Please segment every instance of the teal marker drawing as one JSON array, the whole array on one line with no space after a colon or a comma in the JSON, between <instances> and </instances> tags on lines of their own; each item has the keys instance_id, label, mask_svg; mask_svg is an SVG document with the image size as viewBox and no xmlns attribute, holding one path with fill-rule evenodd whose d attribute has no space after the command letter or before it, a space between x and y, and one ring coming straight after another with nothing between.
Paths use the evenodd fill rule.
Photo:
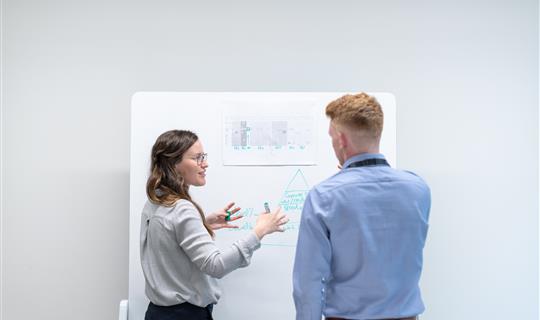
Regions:
<instances>
[{"instance_id":1,"label":"teal marker drawing","mask_svg":"<svg viewBox=\"0 0 540 320\"><path fill-rule=\"evenodd\" d=\"M227 210L226 209L227 216L226 214L225 221L230 221L230 217L232 213L231 211Z\"/></svg>"},{"instance_id":2,"label":"teal marker drawing","mask_svg":"<svg viewBox=\"0 0 540 320\"><path fill-rule=\"evenodd\" d=\"M265 202L264 205L265 211L266 213L270 213L271 212L269 206L268 202Z\"/></svg>"}]
</instances>

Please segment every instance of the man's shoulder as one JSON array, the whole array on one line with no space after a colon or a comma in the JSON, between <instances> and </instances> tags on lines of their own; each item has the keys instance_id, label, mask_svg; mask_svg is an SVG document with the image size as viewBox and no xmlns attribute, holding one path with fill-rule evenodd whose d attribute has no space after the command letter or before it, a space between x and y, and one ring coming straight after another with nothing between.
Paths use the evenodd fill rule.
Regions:
<instances>
[{"instance_id":1,"label":"man's shoulder","mask_svg":"<svg viewBox=\"0 0 540 320\"><path fill-rule=\"evenodd\" d=\"M343 171L340 171L322 181L313 187L311 191L314 192L320 193L324 193L328 191L333 190L339 186L343 186L349 179L344 173Z\"/></svg>"},{"instance_id":2,"label":"man's shoulder","mask_svg":"<svg viewBox=\"0 0 540 320\"><path fill-rule=\"evenodd\" d=\"M396 173L397 171L403 179L406 179L416 183L425 185L427 188L427 184L426 182L421 176L416 173L412 171L406 170L399 170L395 169Z\"/></svg>"},{"instance_id":3,"label":"man's shoulder","mask_svg":"<svg viewBox=\"0 0 540 320\"><path fill-rule=\"evenodd\" d=\"M361 172L358 170L354 170L344 169L329 177L313 187L313 190L318 193L323 193L341 188L346 187L352 184L357 186L363 183L373 183L387 181L402 181L409 182L412 184L422 185L429 189L428 185L424 179L413 171L397 169L388 167L382 171L372 172Z\"/></svg>"}]
</instances>

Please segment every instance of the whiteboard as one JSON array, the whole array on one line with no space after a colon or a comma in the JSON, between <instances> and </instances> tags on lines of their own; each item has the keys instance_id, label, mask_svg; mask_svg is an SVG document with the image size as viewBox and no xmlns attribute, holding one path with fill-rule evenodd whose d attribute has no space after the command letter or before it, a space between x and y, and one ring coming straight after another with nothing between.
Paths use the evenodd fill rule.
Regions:
<instances>
[{"instance_id":1,"label":"whiteboard","mask_svg":"<svg viewBox=\"0 0 540 320\"><path fill-rule=\"evenodd\" d=\"M140 215L146 199L145 186L148 173L151 147L160 134L171 129L191 130L198 135L208 156L207 185L198 188L192 187L190 191L193 197L207 213L215 211L231 201L240 206L245 217L235 222L240 228L216 231L216 241L219 247L226 247L249 232L259 213L264 211L263 202L268 202L271 208L281 205L290 219L285 232L270 235L263 239L261 248L254 253L251 263L248 267L236 270L219 280L222 290L221 300L214 308L215 318L221 320L244 319L294 319L295 311L292 296L292 269L294 260L298 226L304 198L310 188L337 172L337 163L328 133L329 121L324 111L329 102L345 94L341 92L251 92L247 93L231 92L195 92L191 93L167 92L139 92L132 97L131 124L130 211L129 320L142 320L148 304L144 291L144 278L140 264L139 245ZM312 115L313 131L310 139L298 144L309 145L310 150L315 150L303 164L233 165L229 162L224 165L223 155L227 146L225 137L233 106L241 106L235 120L242 119L242 113L249 109L253 111L250 116L286 120L299 109L306 110L301 112ZM394 96L389 93L369 93L375 96L382 106L384 114L384 128L381 141L381 151L392 166L396 167L396 104ZM236 151L251 155L254 151L249 144L243 144ZM284 150L292 155L302 150ZM278 163L285 163L286 158L281 155Z\"/></svg>"}]
</instances>

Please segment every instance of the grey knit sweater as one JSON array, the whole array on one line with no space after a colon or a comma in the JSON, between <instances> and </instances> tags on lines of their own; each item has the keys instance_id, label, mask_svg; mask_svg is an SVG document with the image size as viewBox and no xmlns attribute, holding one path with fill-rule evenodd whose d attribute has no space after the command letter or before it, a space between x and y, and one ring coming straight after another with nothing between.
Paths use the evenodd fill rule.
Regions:
<instances>
[{"instance_id":1,"label":"grey knit sweater","mask_svg":"<svg viewBox=\"0 0 540 320\"><path fill-rule=\"evenodd\" d=\"M221 294L216 278L220 278L238 268L247 266L254 251L260 247L260 242L256 235L252 232L244 238L237 241L230 247L225 250L220 251L204 227L200 216L197 210L191 202L184 200L179 200L174 206L168 207L157 205L147 201L142 212L140 239L140 246L141 262L146 284L145 291L147 296L152 303L162 306L168 306L186 302L203 307L217 302Z\"/></svg>"}]
</instances>

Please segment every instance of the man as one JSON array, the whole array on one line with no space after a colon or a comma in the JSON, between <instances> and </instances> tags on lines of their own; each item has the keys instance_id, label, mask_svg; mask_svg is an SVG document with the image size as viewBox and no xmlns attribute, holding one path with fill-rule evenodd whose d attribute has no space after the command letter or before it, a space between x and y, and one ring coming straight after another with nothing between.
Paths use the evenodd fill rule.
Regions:
<instances>
[{"instance_id":1,"label":"man","mask_svg":"<svg viewBox=\"0 0 540 320\"><path fill-rule=\"evenodd\" d=\"M307 196L302 213L293 274L294 298L298 320L320 320L323 314L327 319L414 319L425 310L418 284L422 269L423 257L422 253L427 233L430 204L430 190L422 179L410 172L396 170L390 167L378 149L384 120L382 110L376 99L364 93L353 95L346 95L330 103L325 110L330 119L329 133L341 170L312 189Z\"/></svg>"}]
</instances>

